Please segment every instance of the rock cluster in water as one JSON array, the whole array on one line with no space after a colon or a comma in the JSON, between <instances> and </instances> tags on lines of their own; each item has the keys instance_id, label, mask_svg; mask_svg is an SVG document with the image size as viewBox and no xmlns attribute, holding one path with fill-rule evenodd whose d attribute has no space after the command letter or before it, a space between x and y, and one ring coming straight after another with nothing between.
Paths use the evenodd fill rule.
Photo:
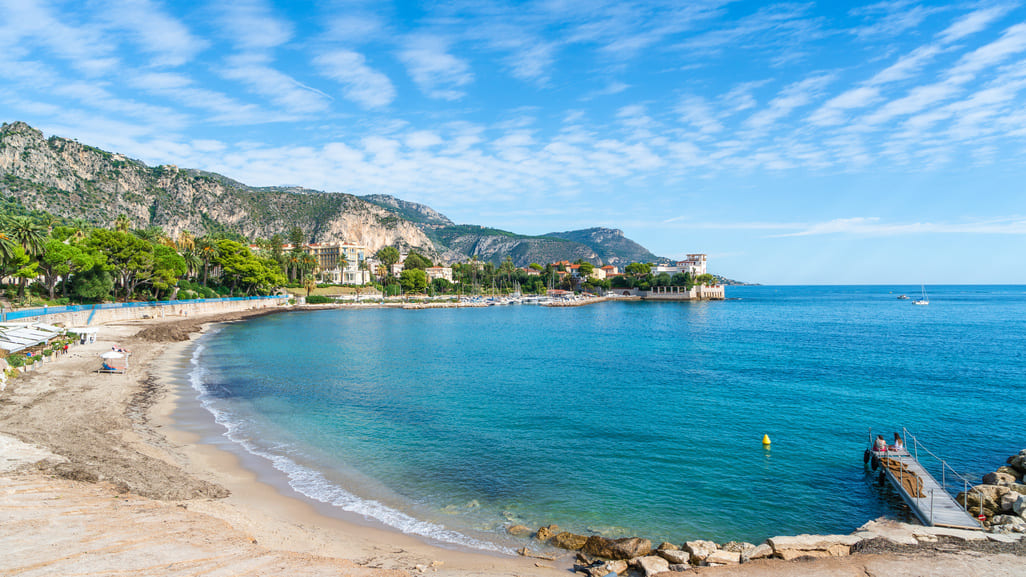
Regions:
<instances>
[{"instance_id":1,"label":"rock cluster in water","mask_svg":"<svg viewBox=\"0 0 1026 577\"><path fill-rule=\"evenodd\" d=\"M967 510L974 515L985 515L984 524L992 531L1026 533L1026 484L1023 479L1026 474L1026 448L1017 454L1008 458L1005 465L984 476L981 484L975 486L967 492L960 492L956 497L959 503L967 503Z\"/></svg>"}]
</instances>

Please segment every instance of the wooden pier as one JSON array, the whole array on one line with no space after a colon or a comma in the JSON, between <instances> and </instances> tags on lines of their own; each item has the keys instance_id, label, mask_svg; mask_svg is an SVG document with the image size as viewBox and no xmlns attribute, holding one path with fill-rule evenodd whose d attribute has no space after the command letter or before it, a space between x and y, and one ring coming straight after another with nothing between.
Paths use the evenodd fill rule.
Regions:
<instances>
[{"instance_id":1,"label":"wooden pier","mask_svg":"<svg viewBox=\"0 0 1026 577\"><path fill-rule=\"evenodd\" d=\"M906 450L871 451L874 459L885 476L919 520L926 526L933 526L980 530L982 527L978 520L965 510L961 504L924 468L915 455ZM966 489L970 488L965 480L952 470L951 481L959 479L966 483ZM941 460L942 474L947 474L948 465ZM918 455L918 449L923 447L913 438L913 444ZM971 505L975 495L969 497ZM906 440L911 436L906 434Z\"/></svg>"}]
</instances>

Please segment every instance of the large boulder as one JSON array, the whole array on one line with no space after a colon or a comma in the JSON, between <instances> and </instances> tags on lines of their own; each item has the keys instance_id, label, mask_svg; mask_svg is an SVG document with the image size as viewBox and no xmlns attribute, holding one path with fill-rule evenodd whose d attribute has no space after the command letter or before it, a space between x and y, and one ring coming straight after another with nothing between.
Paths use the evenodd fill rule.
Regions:
<instances>
[{"instance_id":1,"label":"large boulder","mask_svg":"<svg viewBox=\"0 0 1026 577\"><path fill-rule=\"evenodd\" d=\"M605 576L612 572L618 575L621 575L627 572L629 565L627 561L623 560L613 560L605 563L603 567L606 571Z\"/></svg>"},{"instance_id":2,"label":"large boulder","mask_svg":"<svg viewBox=\"0 0 1026 577\"><path fill-rule=\"evenodd\" d=\"M716 543L710 541L700 540L693 541L689 541L684 544L684 550L691 554L692 563L702 563L708 555L718 549L718 547Z\"/></svg>"},{"instance_id":3,"label":"large boulder","mask_svg":"<svg viewBox=\"0 0 1026 577\"><path fill-rule=\"evenodd\" d=\"M1011 491L1001 496L999 501L1000 511L1007 512L1014 511L1015 502L1026 499L1026 496Z\"/></svg>"},{"instance_id":4,"label":"large boulder","mask_svg":"<svg viewBox=\"0 0 1026 577\"><path fill-rule=\"evenodd\" d=\"M1026 450L1022 450L1016 455L1014 455L1007 460L1007 464L1019 471L1021 475L1022 474L1026 473Z\"/></svg>"},{"instance_id":5,"label":"large boulder","mask_svg":"<svg viewBox=\"0 0 1026 577\"><path fill-rule=\"evenodd\" d=\"M1008 487L993 485L977 485L966 494L966 492L961 492L955 497L959 504L966 503L967 510L973 507L979 510L982 495L982 505L985 510L996 511L1000 511L1000 500L1003 495L1012 490Z\"/></svg>"},{"instance_id":6,"label":"large boulder","mask_svg":"<svg viewBox=\"0 0 1026 577\"><path fill-rule=\"evenodd\" d=\"M657 550L657 554L667 560L671 565L676 564L687 564L691 562L690 555L691 554L686 551L674 549L662 549Z\"/></svg>"},{"instance_id":7,"label":"large boulder","mask_svg":"<svg viewBox=\"0 0 1026 577\"><path fill-rule=\"evenodd\" d=\"M579 550L584 546L588 539L588 537L567 532L561 532L551 538L548 542L552 545L560 548L574 551Z\"/></svg>"},{"instance_id":8,"label":"large boulder","mask_svg":"<svg viewBox=\"0 0 1026 577\"><path fill-rule=\"evenodd\" d=\"M990 524L995 525L1013 527L1026 527L1026 521L1021 517L1014 515L996 515L990 519Z\"/></svg>"},{"instance_id":9,"label":"large boulder","mask_svg":"<svg viewBox=\"0 0 1026 577\"><path fill-rule=\"evenodd\" d=\"M766 541L773 549L774 555L785 560L790 560L802 557L822 557L843 556L850 555L851 547L860 541L860 537L853 535L810 535L804 534L795 536L783 536L770 538Z\"/></svg>"},{"instance_id":10,"label":"large boulder","mask_svg":"<svg viewBox=\"0 0 1026 577\"><path fill-rule=\"evenodd\" d=\"M1016 478L1016 480L1022 480L1023 473L1019 471L1013 467L1006 465L999 467L996 472L1008 474Z\"/></svg>"},{"instance_id":11,"label":"large boulder","mask_svg":"<svg viewBox=\"0 0 1026 577\"><path fill-rule=\"evenodd\" d=\"M678 546L672 543L666 542L662 542L657 548L657 550L678 550L679 548Z\"/></svg>"},{"instance_id":12,"label":"large boulder","mask_svg":"<svg viewBox=\"0 0 1026 577\"><path fill-rule=\"evenodd\" d=\"M669 571L669 562L665 559L659 556L644 556L636 559L636 565L643 573L647 577L651 577L658 573Z\"/></svg>"},{"instance_id":13,"label":"large boulder","mask_svg":"<svg viewBox=\"0 0 1026 577\"><path fill-rule=\"evenodd\" d=\"M614 540L595 535L588 537L582 549L587 554L608 559L629 559L646 556L651 552L651 544L649 540L635 537L618 539Z\"/></svg>"},{"instance_id":14,"label":"large boulder","mask_svg":"<svg viewBox=\"0 0 1026 577\"><path fill-rule=\"evenodd\" d=\"M1026 495L1026 484L1019 483L1015 483L1007 487L1012 491L1016 492L1020 494Z\"/></svg>"},{"instance_id":15,"label":"large boulder","mask_svg":"<svg viewBox=\"0 0 1026 577\"><path fill-rule=\"evenodd\" d=\"M1016 482L1017 480L1015 476L1004 472L992 472L985 475L982 480L983 484L988 485L1008 486Z\"/></svg>"},{"instance_id":16,"label":"large boulder","mask_svg":"<svg viewBox=\"0 0 1026 577\"><path fill-rule=\"evenodd\" d=\"M720 549L712 552L705 558L704 563L711 566L722 565L735 565L741 563L741 552L737 551L728 551Z\"/></svg>"},{"instance_id":17,"label":"large boulder","mask_svg":"<svg viewBox=\"0 0 1026 577\"><path fill-rule=\"evenodd\" d=\"M763 543L751 550L746 552L745 557L750 560L753 560L771 557L773 554L773 549L770 545Z\"/></svg>"},{"instance_id":18,"label":"large boulder","mask_svg":"<svg viewBox=\"0 0 1026 577\"><path fill-rule=\"evenodd\" d=\"M1018 499L1012 504L1012 511L1016 514L1021 516L1026 517L1026 497L1020 495Z\"/></svg>"},{"instance_id":19,"label":"large boulder","mask_svg":"<svg viewBox=\"0 0 1026 577\"><path fill-rule=\"evenodd\" d=\"M559 529L557 525L550 525L548 526L539 528L536 533L535 538L540 541L547 541L553 537L559 532L558 529Z\"/></svg>"}]
</instances>

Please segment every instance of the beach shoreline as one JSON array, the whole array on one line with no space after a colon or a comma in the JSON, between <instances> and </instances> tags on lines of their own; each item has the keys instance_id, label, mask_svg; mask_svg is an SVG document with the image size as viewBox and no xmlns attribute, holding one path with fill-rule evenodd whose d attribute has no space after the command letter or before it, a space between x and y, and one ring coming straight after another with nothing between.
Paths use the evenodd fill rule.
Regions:
<instances>
[{"instance_id":1,"label":"beach shoreline","mask_svg":"<svg viewBox=\"0 0 1026 577\"><path fill-rule=\"evenodd\" d=\"M153 558L189 568L228 567L227 573L329 575L407 575L427 572L456 575L565 575L575 559L570 551L551 561L443 548L399 532L326 515L307 500L284 494L280 484L268 484L236 455L183 428L173 418L184 403L180 396L192 340L215 323L236 321L270 312L266 310L175 320L129 321L104 325L96 343L73 347L71 354L16 378L0 398L0 435L6 462L0 473L0 549L11 552L0 559L0 572L22 573L35 566L34 574L60 574L80 569L82 555L88 557L86 568L97 574L116 570L121 574L153 574ZM823 560L800 565L773 559L732 567L700 569L715 574L811 574L847 574L854 564L923 567L923 559L912 561L900 555L878 554ZM128 375L95 374L98 353L118 345L133 350ZM1022 560L1010 554L987 555L985 565L993 571ZM966 566L946 558L956 554L934 553L927 564ZM938 574L975 574L964 571Z\"/></svg>"}]
</instances>

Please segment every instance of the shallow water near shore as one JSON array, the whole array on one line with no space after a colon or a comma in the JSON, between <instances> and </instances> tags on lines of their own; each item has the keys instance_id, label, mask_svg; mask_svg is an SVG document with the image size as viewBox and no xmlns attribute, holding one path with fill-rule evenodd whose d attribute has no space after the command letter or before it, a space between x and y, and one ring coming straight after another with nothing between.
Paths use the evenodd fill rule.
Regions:
<instances>
[{"instance_id":1,"label":"shallow water near shore","mask_svg":"<svg viewBox=\"0 0 1026 577\"><path fill-rule=\"evenodd\" d=\"M679 541L696 538L757 541L779 534L848 532L871 518L902 513L864 470L861 458L870 428L889 437L905 425L958 470L979 478L1026 445L1019 408L1026 388L1026 287L933 287L928 308L895 299L898 293L918 294L918 287L727 287L731 301L692 303L609 303L565 309L520 306L457 310L333 310L270 316L230 325L200 339L193 352L188 378L234 443L273 464L296 491L341 510L367 516L408 533L482 549L508 550L523 543L504 534L506 524L555 524L575 532ZM760 444L764 433L774 441L769 451Z\"/></svg>"}]
</instances>

